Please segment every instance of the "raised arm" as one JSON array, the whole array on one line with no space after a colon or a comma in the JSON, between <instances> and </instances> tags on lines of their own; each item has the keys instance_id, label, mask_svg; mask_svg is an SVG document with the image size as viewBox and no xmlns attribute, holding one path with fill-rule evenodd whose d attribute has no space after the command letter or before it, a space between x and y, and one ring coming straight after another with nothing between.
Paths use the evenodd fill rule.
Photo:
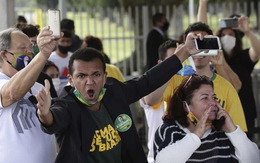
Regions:
<instances>
[{"instance_id":1,"label":"raised arm","mask_svg":"<svg viewBox=\"0 0 260 163\"><path fill-rule=\"evenodd\" d=\"M249 49L249 54L252 61L253 62L257 62L259 60L260 54L260 40L257 35L252 32L249 27L249 22L248 17L242 16L239 18L238 19L239 25L238 29L245 33L245 35L248 39L249 42L251 46Z\"/></svg>"},{"instance_id":2,"label":"raised arm","mask_svg":"<svg viewBox=\"0 0 260 163\"><path fill-rule=\"evenodd\" d=\"M38 36L37 41L40 51L32 61L24 68L18 72L2 87L1 92L2 103L3 107L8 106L21 99L31 88L36 81L46 62L49 56L56 45L57 41L53 40L56 39L52 35L52 31L50 31L49 27L44 27Z\"/></svg>"},{"instance_id":3,"label":"raised arm","mask_svg":"<svg viewBox=\"0 0 260 163\"><path fill-rule=\"evenodd\" d=\"M197 19L198 22L202 22L206 24L207 24L207 6L208 0L199 0L199 6L198 10Z\"/></svg>"},{"instance_id":4,"label":"raised arm","mask_svg":"<svg viewBox=\"0 0 260 163\"><path fill-rule=\"evenodd\" d=\"M176 50L175 52L176 56L180 59L181 62L183 62L188 58L189 54L195 54L199 52L200 51L196 50L194 42L194 39L199 37L201 36L191 33L187 36L187 38L184 44L178 45ZM168 82L166 83L157 89L153 92L143 98L145 104L149 105L151 106L156 104L162 100L163 96L163 94L168 84ZM159 64L164 61L159 61L158 64Z\"/></svg>"},{"instance_id":5,"label":"raised arm","mask_svg":"<svg viewBox=\"0 0 260 163\"><path fill-rule=\"evenodd\" d=\"M221 50L220 49L217 56L212 56L211 58L211 62L213 65L218 74L220 75L231 83L236 90L238 92L241 88L242 84L238 76L230 67L227 63L223 55L223 51Z\"/></svg>"}]
</instances>

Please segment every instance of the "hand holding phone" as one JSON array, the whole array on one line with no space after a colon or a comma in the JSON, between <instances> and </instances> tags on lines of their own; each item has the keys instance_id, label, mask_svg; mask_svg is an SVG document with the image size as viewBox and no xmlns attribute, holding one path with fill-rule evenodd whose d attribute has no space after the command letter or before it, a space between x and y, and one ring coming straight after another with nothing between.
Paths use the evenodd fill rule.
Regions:
<instances>
[{"instance_id":1,"label":"hand holding phone","mask_svg":"<svg viewBox=\"0 0 260 163\"><path fill-rule=\"evenodd\" d=\"M195 45L197 50L216 50L221 49L221 46L220 41L218 36L213 36L209 35L207 36L208 35L204 36L203 40L198 39L200 38L196 39L195 40ZM207 54L206 52L205 55Z\"/></svg>"},{"instance_id":2,"label":"hand holding phone","mask_svg":"<svg viewBox=\"0 0 260 163\"><path fill-rule=\"evenodd\" d=\"M60 21L60 10L56 9L48 9L48 18L49 22L50 30L53 31L53 36L57 39L59 39L61 36Z\"/></svg>"},{"instance_id":3,"label":"hand holding phone","mask_svg":"<svg viewBox=\"0 0 260 163\"><path fill-rule=\"evenodd\" d=\"M225 118L223 115L218 121L217 119L212 122L212 124L214 127L216 131L220 131L222 127L225 123Z\"/></svg>"}]
</instances>

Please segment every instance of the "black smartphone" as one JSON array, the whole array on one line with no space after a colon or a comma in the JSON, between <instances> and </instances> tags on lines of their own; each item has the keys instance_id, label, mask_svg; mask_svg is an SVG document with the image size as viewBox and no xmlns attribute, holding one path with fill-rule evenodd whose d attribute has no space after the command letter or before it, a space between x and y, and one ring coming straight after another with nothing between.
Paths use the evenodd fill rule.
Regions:
<instances>
[{"instance_id":1,"label":"black smartphone","mask_svg":"<svg viewBox=\"0 0 260 163\"><path fill-rule=\"evenodd\" d=\"M212 124L214 127L216 131L220 131L225 122L225 117L222 116L220 119L217 119L212 122Z\"/></svg>"},{"instance_id":2,"label":"black smartphone","mask_svg":"<svg viewBox=\"0 0 260 163\"><path fill-rule=\"evenodd\" d=\"M220 22L220 27L223 28L231 28L238 27L238 19L236 18L222 18L224 19L220 19L219 24Z\"/></svg>"},{"instance_id":3,"label":"black smartphone","mask_svg":"<svg viewBox=\"0 0 260 163\"><path fill-rule=\"evenodd\" d=\"M195 39L195 45L197 50L216 50L221 49L221 45L220 42L219 37L215 36L204 36L203 40L197 39Z\"/></svg>"}]
</instances>

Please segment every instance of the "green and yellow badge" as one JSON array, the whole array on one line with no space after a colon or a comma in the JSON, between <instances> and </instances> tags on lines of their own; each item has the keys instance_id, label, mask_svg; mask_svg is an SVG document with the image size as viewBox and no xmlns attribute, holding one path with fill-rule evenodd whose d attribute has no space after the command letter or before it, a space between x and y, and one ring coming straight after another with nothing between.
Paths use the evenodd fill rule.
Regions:
<instances>
[{"instance_id":1,"label":"green and yellow badge","mask_svg":"<svg viewBox=\"0 0 260 163\"><path fill-rule=\"evenodd\" d=\"M115 129L120 132L124 132L126 131L131 127L132 123L132 119L126 114L121 114L116 118L115 123Z\"/></svg>"}]
</instances>

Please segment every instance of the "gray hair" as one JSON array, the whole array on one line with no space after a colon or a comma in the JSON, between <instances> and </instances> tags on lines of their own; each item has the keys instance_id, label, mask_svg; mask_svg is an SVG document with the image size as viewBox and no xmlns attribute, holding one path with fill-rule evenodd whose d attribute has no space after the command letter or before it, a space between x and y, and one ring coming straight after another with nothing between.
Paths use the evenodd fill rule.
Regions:
<instances>
[{"instance_id":1,"label":"gray hair","mask_svg":"<svg viewBox=\"0 0 260 163\"><path fill-rule=\"evenodd\" d=\"M11 27L13 28L9 28L0 32L0 51L8 50L10 48L11 44L11 34L16 31L20 31L19 29L15 28Z\"/></svg>"}]
</instances>

